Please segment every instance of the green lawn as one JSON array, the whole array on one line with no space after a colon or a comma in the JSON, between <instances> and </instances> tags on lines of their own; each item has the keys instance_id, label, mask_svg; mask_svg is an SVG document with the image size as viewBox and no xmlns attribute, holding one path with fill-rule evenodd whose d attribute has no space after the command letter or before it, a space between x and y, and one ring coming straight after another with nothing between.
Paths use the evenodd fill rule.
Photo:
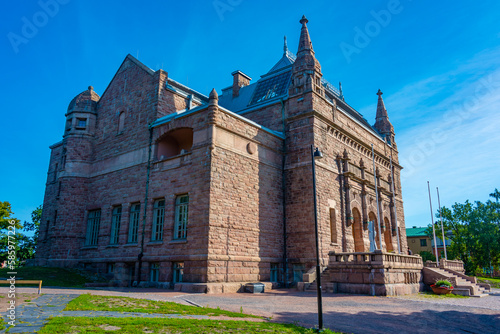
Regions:
<instances>
[{"instance_id":1,"label":"green lawn","mask_svg":"<svg viewBox=\"0 0 500 334\"><path fill-rule=\"evenodd\" d=\"M42 290L44 286L74 287L82 287L86 283L90 281L86 278L74 271L61 268L39 267L20 267L15 270L17 273L16 278L19 280L23 279L26 280L42 280ZM11 276L6 273L12 270L4 268L0 270L0 277L5 278Z\"/></svg>"},{"instance_id":2,"label":"green lawn","mask_svg":"<svg viewBox=\"0 0 500 334\"><path fill-rule=\"evenodd\" d=\"M120 318L98 317L94 318L76 317L55 317L50 320L48 324L37 333L42 334L77 333L81 334L90 333L127 333L136 334L148 333L152 334L179 333L310 333L314 333L314 330L301 327L289 324L283 324L267 322L262 322L206 320L142 318ZM329 334L334 334L331 330L326 330L322 333Z\"/></svg>"},{"instance_id":3,"label":"green lawn","mask_svg":"<svg viewBox=\"0 0 500 334\"><path fill-rule=\"evenodd\" d=\"M499 278L481 277L477 277L478 281L482 283L486 283L490 284L492 288L500 288L500 280Z\"/></svg>"},{"instance_id":4,"label":"green lawn","mask_svg":"<svg viewBox=\"0 0 500 334\"><path fill-rule=\"evenodd\" d=\"M247 317L262 318L257 316L241 313L237 313L224 310L204 307L189 306L172 302L156 301L144 299L138 299L126 297L100 296L85 294L78 297L73 300L66 306L65 311L106 311L129 312L154 313L165 314L200 315L216 316L221 315L232 317Z\"/></svg>"}]
</instances>

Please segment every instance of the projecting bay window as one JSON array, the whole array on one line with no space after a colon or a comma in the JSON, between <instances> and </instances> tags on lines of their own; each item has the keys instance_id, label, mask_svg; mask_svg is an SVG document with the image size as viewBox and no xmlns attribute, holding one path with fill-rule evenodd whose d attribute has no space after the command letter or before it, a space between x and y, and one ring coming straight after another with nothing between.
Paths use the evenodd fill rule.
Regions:
<instances>
[{"instance_id":1,"label":"projecting bay window","mask_svg":"<svg viewBox=\"0 0 500 334\"><path fill-rule=\"evenodd\" d=\"M153 218L153 222L151 240L154 241L160 241L162 240L163 232L164 218L165 202L164 198L159 200L156 200L154 203Z\"/></svg>"},{"instance_id":2,"label":"projecting bay window","mask_svg":"<svg viewBox=\"0 0 500 334\"><path fill-rule=\"evenodd\" d=\"M138 241L138 231L139 227L140 211L140 203L134 203L136 204L132 204L130 208L129 223L128 239L128 243L137 243Z\"/></svg>"},{"instance_id":3,"label":"projecting bay window","mask_svg":"<svg viewBox=\"0 0 500 334\"><path fill-rule=\"evenodd\" d=\"M186 195L180 195L176 197L175 212L174 238L175 239L186 239L187 235L188 211L189 199L189 195L185 194Z\"/></svg>"},{"instance_id":4,"label":"projecting bay window","mask_svg":"<svg viewBox=\"0 0 500 334\"><path fill-rule=\"evenodd\" d=\"M101 211L102 210L99 209L95 210L89 211L88 215L87 226L86 241L85 245L88 246L96 246L98 243L98 238L100 222Z\"/></svg>"},{"instance_id":5,"label":"projecting bay window","mask_svg":"<svg viewBox=\"0 0 500 334\"><path fill-rule=\"evenodd\" d=\"M110 245L115 245L119 243L119 234L121 222L121 218L122 208L121 206L117 206L113 208L112 217L111 229L110 240Z\"/></svg>"}]
</instances>

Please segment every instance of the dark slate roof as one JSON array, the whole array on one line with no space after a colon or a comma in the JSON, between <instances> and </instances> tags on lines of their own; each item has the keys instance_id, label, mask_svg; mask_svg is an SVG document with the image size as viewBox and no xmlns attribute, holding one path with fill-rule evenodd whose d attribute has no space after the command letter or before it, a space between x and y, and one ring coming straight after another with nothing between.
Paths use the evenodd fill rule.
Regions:
<instances>
[{"instance_id":1,"label":"dark slate roof","mask_svg":"<svg viewBox=\"0 0 500 334\"><path fill-rule=\"evenodd\" d=\"M296 56L286 48L285 49L282 58L265 74L256 82L244 87L240 87L239 96L233 98L232 93L232 85L222 90L223 94L219 95L219 105L236 113L243 113L247 110L264 106L272 103L276 103L279 99L288 97L288 90L291 80L292 67L295 61ZM336 101L337 107L361 124L382 138L380 133L357 111L344 101L344 98L337 88L323 78L322 83L325 88L326 96L331 102Z\"/></svg>"}]
</instances>

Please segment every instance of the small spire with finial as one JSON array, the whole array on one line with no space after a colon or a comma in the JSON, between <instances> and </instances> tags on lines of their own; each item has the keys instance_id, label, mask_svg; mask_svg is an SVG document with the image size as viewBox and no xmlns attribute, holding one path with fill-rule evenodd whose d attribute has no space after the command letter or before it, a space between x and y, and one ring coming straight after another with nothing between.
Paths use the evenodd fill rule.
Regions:
<instances>
[{"instance_id":1,"label":"small spire with finial","mask_svg":"<svg viewBox=\"0 0 500 334\"><path fill-rule=\"evenodd\" d=\"M88 89L91 93L93 90L93 86L88 86Z\"/></svg>"},{"instance_id":2,"label":"small spire with finial","mask_svg":"<svg viewBox=\"0 0 500 334\"><path fill-rule=\"evenodd\" d=\"M284 54L285 56L288 52L287 41L286 34L284 37L284 46L283 51L284 49Z\"/></svg>"},{"instance_id":3,"label":"small spire with finial","mask_svg":"<svg viewBox=\"0 0 500 334\"><path fill-rule=\"evenodd\" d=\"M339 96L343 101L344 99L344 97L342 89L342 85L340 81L339 82L339 95L341 96Z\"/></svg>"},{"instance_id":4,"label":"small spire with finial","mask_svg":"<svg viewBox=\"0 0 500 334\"><path fill-rule=\"evenodd\" d=\"M209 95L209 103L210 105L214 105L218 104L218 95L215 89L216 88L213 88Z\"/></svg>"}]
</instances>

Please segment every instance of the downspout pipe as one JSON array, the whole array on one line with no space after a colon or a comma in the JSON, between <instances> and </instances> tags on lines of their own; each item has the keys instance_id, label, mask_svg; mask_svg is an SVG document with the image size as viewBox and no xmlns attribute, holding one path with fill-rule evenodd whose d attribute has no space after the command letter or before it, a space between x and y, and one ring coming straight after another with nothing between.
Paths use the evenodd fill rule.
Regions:
<instances>
[{"instance_id":1,"label":"downspout pipe","mask_svg":"<svg viewBox=\"0 0 500 334\"><path fill-rule=\"evenodd\" d=\"M146 224L147 211L149 187L150 180L151 162L152 149L153 129L154 129L150 124L149 129L149 144L148 153L147 172L145 192L144 207L143 220L141 241L140 252L138 255L138 268L136 281L138 286L141 280L142 263L142 259L144 255L145 228Z\"/></svg>"},{"instance_id":2,"label":"downspout pipe","mask_svg":"<svg viewBox=\"0 0 500 334\"><path fill-rule=\"evenodd\" d=\"M285 173L286 153L286 136L285 111L285 107L283 98L280 99L281 105L282 125L284 137L283 142L282 170L282 190L283 222L283 283L285 288L288 288L288 268L287 245L287 230L286 207L286 177Z\"/></svg>"}]
</instances>

